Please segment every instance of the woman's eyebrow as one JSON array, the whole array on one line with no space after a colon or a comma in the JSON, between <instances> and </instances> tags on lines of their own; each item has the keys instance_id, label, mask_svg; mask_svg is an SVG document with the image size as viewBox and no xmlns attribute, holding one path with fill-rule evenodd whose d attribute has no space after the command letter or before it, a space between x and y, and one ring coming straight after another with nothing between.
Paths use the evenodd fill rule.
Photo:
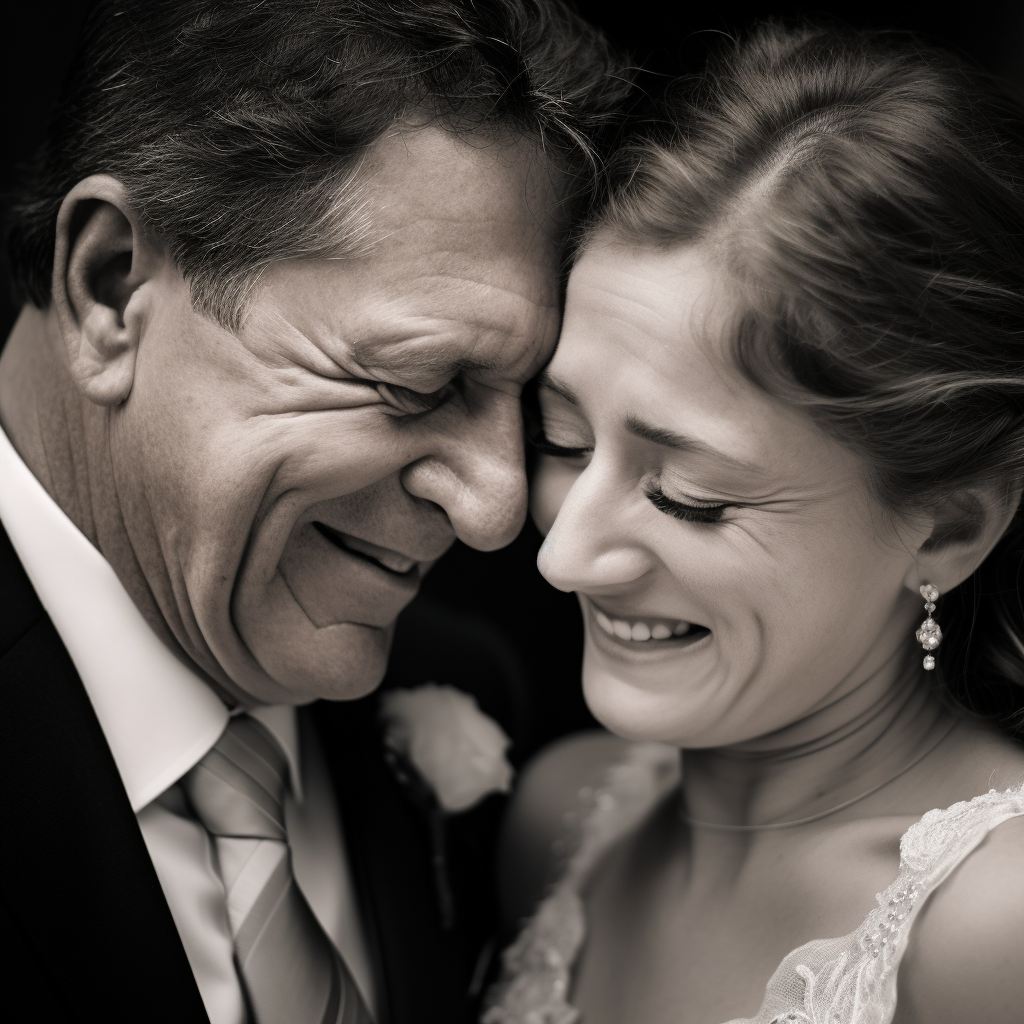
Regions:
<instances>
[{"instance_id":1,"label":"woman's eyebrow","mask_svg":"<svg viewBox=\"0 0 1024 1024\"><path fill-rule=\"evenodd\" d=\"M763 473L761 467L723 452L704 442L668 429L654 426L645 422L635 415L631 414L626 417L625 427L628 432L644 440L675 450L708 458L742 471L750 473ZM538 386L550 390L571 404L579 406L580 402L576 392L566 383L545 370L537 378Z\"/></svg>"},{"instance_id":2,"label":"woman's eyebrow","mask_svg":"<svg viewBox=\"0 0 1024 1024\"><path fill-rule=\"evenodd\" d=\"M628 432L644 440L685 453L699 455L747 472L760 472L759 467L721 451L702 441L665 428L653 426L643 421L637 416L631 414L626 417L625 427Z\"/></svg>"},{"instance_id":3,"label":"woman's eyebrow","mask_svg":"<svg viewBox=\"0 0 1024 1024\"><path fill-rule=\"evenodd\" d=\"M580 404L578 397L571 387L551 375L549 371L545 370L540 373L537 378L538 387L542 387L555 393L571 404L576 405Z\"/></svg>"}]
</instances>

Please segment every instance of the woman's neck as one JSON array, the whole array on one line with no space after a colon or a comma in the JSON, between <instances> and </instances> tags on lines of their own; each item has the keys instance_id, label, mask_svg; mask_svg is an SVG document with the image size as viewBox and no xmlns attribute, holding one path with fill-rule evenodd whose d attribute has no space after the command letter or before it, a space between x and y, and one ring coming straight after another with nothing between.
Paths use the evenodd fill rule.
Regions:
<instances>
[{"instance_id":1,"label":"woman's neck","mask_svg":"<svg viewBox=\"0 0 1024 1024\"><path fill-rule=\"evenodd\" d=\"M694 821L733 826L753 826L803 820L838 807L899 775L949 730L952 719L933 694L915 662L908 664L900 657L850 688L825 706L774 733L727 748L684 751L683 786L686 816Z\"/></svg>"}]
</instances>

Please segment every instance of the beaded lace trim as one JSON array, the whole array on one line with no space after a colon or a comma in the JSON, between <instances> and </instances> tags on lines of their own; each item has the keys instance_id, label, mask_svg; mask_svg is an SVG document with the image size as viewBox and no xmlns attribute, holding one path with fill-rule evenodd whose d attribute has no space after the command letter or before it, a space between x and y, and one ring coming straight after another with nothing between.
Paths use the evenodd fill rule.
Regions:
<instances>
[{"instance_id":1,"label":"beaded lace trim","mask_svg":"<svg viewBox=\"0 0 1024 1024\"><path fill-rule=\"evenodd\" d=\"M763 1003L755 1017L732 1020L727 1024L889 1024L896 1008L896 977L913 921L929 895L984 838L990 830L1007 819L1024 814L1024 785L1004 792L992 791L941 810L930 810L902 836L900 869L894 882L876 897L878 905L857 929L843 937L810 941L787 955L769 981ZM491 991L482 1024L577 1024L581 1012L568 1002L573 969L586 934L585 910L580 893L593 867L616 841L636 828L679 779L678 751L656 744L636 744L610 769L603 787L594 794L580 794L589 804L579 826L579 842L565 872L503 957L503 976Z\"/></svg>"}]
</instances>

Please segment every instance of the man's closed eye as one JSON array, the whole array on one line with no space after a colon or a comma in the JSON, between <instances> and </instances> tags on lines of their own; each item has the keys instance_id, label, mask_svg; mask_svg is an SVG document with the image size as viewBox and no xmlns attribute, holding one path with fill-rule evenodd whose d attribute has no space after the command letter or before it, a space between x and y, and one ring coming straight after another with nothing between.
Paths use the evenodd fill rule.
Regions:
<instances>
[{"instance_id":1,"label":"man's closed eye","mask_svg":"<svg viewBox=\"0 0 1024 1024\"><path fill-rule=\"evenodd\" d=\"M440 407L457 393L457 387L454 381L449 381L440 388L428 393L419 392L399 385L378 382L374 385L381 397L395 410L410 415L432 411Z\"/></svg>"}]
</instances>

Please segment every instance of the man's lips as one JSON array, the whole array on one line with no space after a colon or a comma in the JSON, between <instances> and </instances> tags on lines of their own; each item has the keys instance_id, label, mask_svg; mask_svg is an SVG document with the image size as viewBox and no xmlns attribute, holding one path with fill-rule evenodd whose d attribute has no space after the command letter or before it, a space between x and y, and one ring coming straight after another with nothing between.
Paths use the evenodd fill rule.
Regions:
<instances>
[{"instance_id":1,"label":"man's lips","mask_svg":"<svg viewBox=\"0 0 1024 1024\"><path fill-rule=\"evenodd\" d=\"M357 557L377 566L384 571L396 576L407 577L415 571L420 563L416 560L400 553L338 531L318 521L311 523L323 537L336 546Z\"/></svg>"}]
</instances>

